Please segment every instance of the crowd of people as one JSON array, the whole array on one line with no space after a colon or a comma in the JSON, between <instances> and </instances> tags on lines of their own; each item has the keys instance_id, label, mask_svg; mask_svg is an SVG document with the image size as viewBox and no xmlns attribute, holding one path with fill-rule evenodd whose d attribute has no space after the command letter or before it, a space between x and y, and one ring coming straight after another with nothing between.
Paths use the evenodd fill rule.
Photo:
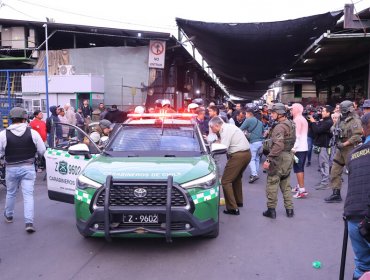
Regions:
<instances>
[{"instance_id":1,"label":"crowd of people","mask_svg":"<svg viewBox=\"0 0 370 280\"><path fill-rule=\"evenodd\" d=\"M348 192L344 208L349 227L349 233L355 254L356 268L353 279L359 279L365 272L370 270L370 174L368 165L370 161L370 100L366 100L360 107L358 103L346 100L335 106L303 106L299 103L288 104L274 103L260 107L252 103L243 106L239 103L234 106L210 104L206 107L202 99L197 99L181 111L194 114L193 121L197 123L200 131L206 142L224 144L227 149L227 160L222 174L220 174L226 208L223 212L230 215L240 215L239 207L243 207L242 176L249 165L249 183L252 184L260 178L262 172L267 173L266 196L267 210L262 213L267 218L276 219L276 209L279 188L282 192L287 218L294 218L294 206L293 199L306 199L309 195L305 183L305 168L311 167L312 153L318 156L318 169L321 178L314 187L317 191L332 188L332 194L323 200L328 203L337 203L342 201L341 192L343 171L348 172L349 177ZM114 123L123 123L127 118L127 113L119 110L115 104L107 110L102 102L94 111L90 106L88 100L84 100L82 106L75 111L70 104L49 107L51 114L44 123L42 111L36 110L32 121L27 125L27 114L23 108L14 108L9 112L12 123L8 128L0 133L0 153L5 155L7 193L4 215L7 222L11 223L13 219L15 197L19 186L21 185L24 198L24 212L26 231L30 233L34 232L33 221L33 187L36 177L33 165L36 151L41 158L45 150L45 144L52 145L52 129L55 125L55 139L67 139L74 136L68 126L59 126L54 124L63 123L76 126L89 133L91 123L96 121L99 125L95 133L108 136ZM131 113L137 114L148 113L176 113L168 99L156 101L154 107L146 108L138 105ZM292 168L297 180L297 185L291 187L290 176ZM220 155L215 155L216 165L220 165Z\"/></svg>"},{"instance_id":2,"label":"crowd of people","mask_svg":"<svg viewBox=\"0 0 370 280\"><path fill-rule=\"evenodd\" d=\"M306 168L311 166L312 153L317 154L318 158L318 169L321 178L314 187L317 191L332 188L332 194L323 200L328 203L337 203L342 201L341 190L343 180L342 175L344 169L348 175L348 190L344 208L344 217L348 224L349 234L355 257L355 270L352 279L359 279L370 270L370 164L370 102L369 98L360 107L358 103L346 100L333 107L328 105L314 107L310 106L303 107L300 103L288 104L276 103L269 106L264 104L262 109L250 103L244 109L240 104L236 104L235 109L225 109L222 114L214 104L208 106L209 125L203 107L199 106L195 111L197 115L196 119L203 134L208 135L206 139L210 142L215 141L225 144L228 150L228 158L221 181L225 198L226 208L224 214L239 215L239 208L243 206L242 175L248 164L250 168L249 184L259 179L259 163L263 153L266 158L263 164L264 172L267 172L267 182L266 186L267 210L262 213L267 218L276 219L277 194L279 187L282 193L287 217L291 219L294 215L293 198L300 199L307 198L309 194L305 186L304 172ZM290 177L292 168L296 176L298 184L291 188ZM197 106L192 105L192 109Z\"/></svg>"}]
</instances>

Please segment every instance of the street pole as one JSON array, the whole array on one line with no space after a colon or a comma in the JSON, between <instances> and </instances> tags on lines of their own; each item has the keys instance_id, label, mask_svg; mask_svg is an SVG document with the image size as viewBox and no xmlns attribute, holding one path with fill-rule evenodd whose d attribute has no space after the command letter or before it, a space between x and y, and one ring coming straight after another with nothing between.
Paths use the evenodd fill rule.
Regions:
<instances>
[{"instance_id":1,"label":"street pole","mask_svg":"<svg viewBox=\"0 0 370 280\"><path fill-rule=\"evenodd\" d=\"M47 117L49 117L49 101L48 90L49 76L48 57L48 27L46 23L42 26L45 28L45 86L46 104L46 109Z\"/></svg>"}]
</instances>

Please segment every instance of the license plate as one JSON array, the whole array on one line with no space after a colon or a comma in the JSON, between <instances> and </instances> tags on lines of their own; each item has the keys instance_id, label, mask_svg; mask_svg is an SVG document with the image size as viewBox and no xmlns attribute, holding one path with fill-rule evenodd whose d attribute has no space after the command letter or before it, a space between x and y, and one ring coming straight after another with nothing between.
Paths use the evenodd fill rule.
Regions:
<instances>
[{"instance_id":1,"label":"license plate","mask_svg":"<svg viewBox=\"0 0 370 280\"><path fill-rule=\"evenodd\" d=\"M123 216L123 223L159 223L159 221L158 214L129 214Z\"/></svg>"}]
</instances>

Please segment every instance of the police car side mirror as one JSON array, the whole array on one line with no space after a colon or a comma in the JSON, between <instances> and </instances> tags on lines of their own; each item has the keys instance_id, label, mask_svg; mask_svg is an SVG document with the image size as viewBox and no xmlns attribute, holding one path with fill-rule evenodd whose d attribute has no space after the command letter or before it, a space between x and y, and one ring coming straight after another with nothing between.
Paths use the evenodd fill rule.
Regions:
<instances>
[{"instance_id":1,"label":"police car side mirror","mask_svg":"<svg viewBox=\"0 0 370 280\"><path fill-rule=\"evenodd\" d=\"M216 155L217 154L225 154L227 151L227 147L225 145L218 143L213 143L211 146L211 152L212 156Z\"/></svg>"},{"instance_id":2,"label":"police car side mirror","mask_svg":"<svg viewBox=\"0 0 370 280\"><path fill-rule=\"evenodd\" d=\"M88 147L86 144L77 144L70 147L69 146L68 153L71 155L79 156L83 156L88 159L92 158Z\"/></svg>"}]
</instances>

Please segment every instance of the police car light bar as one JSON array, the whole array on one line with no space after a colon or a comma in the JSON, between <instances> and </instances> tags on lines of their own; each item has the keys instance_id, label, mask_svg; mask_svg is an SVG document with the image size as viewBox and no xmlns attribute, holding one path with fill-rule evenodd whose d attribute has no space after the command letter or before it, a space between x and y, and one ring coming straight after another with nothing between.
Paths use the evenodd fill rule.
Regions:
<instances>
[{"instance_id":1,"label":"police car light bar","mask_svg":"<svg viewBox=\"0 0 370 280\"><path fill-rule=\"evenodd\" d=\"M197 114L187 113L144 113L140 114L138 113L134 113L132 114L128 114L128 117L131 118L189 118L189 119L193 118L197 116Z\"/></svg>"}]
</instances>

